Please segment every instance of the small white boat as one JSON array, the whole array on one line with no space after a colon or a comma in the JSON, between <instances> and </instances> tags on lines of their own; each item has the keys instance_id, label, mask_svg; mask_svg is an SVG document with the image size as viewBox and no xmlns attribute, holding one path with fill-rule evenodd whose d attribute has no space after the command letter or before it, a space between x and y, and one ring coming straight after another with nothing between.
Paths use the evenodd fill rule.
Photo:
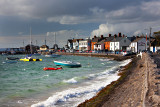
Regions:
<instances>
[{"instance_id":1,"label":"small white boat","mask_svg":"<svg viewBox=\"0 0 160 107\"><path fill-rule=\"evenodd\" d=\"M60 57L62 55L54 54L48 54L50 55L45 55L45 57L52 57L53 58Z\"/></svg>"},{"instance_id":2,"label":"small white boat","mask_svg":"<svg viewBox=\"0 0 160 107\"><path fill-rule=\"evenodd\" d=\"M81 64L79 62L65 61L54 61L54 64L58 66L64 66L73 68L76 67L81 67Z\"/></svg>"}]
</instances>

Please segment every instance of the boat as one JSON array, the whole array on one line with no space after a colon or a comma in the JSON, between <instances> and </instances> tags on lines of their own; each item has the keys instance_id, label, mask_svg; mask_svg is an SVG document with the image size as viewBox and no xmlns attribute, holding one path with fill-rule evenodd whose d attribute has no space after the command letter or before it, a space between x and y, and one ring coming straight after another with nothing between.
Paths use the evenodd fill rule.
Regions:
<instances>
[{"instance_id":1,"label":"boat","mask_svg":"<svg viewBox=\"0 0 160 107\"><path fill-rule=\"evenodd\" d=\"M20 61L42 61L42 59L35 59L30 56L32 55L28 56L28 55L24 58L20 59Z\"/></svg>"},{"instance_id":2,"label":"boat","mask_svg":"<svg viewBox=\"0 0 160 107\"><path fill-rule=\"evenodd\" d=\"M20 58L16 57L6 57L6 60L18 60Z\"/></svg>"},{"instance_id":3,"label":"boat","mask_svg":"<svg viewBox=\"0 0 160 107\"><path fill-rule=\"evenodd\" d=\"M17 63L19 61L15 60L7 60L1 63L8 63L12 64L13 63Z\"/></svg>"},{"instance_id":4,"label":"boat","mask_svg":"<svg viewBox=\"0 0 160 107\"><path fill-rule=\"evenodd\" d=\"M30 56L34 55L32 53L32 40L31 39L32 39L31 35L32 37L31 27L30 29L30 50L31 54L26 56L25 58L20 59L20 61L42 61L42 59L35 59Z\"/></svg>"},{"instance_id":5,"label":"boat","mask_svg":"<svg viewBox=\"0 0 160 107\"><path fill-rule=\"evenodd\" d=\"M43 70L60 70L64 68L61 67L57 68L45 67L44 66Z\"/></svg>"},{"instance_id":6,"label":"boat","mask_svg":"<svg viewBox=\"0 0 160 107\"><path fill-rule=\"evenodd\" d=\"M50 55L45 55L45 57L52 57L53 58L60 57L62 55L54 54L48 54Z\"/></svg>"},{"instance_id":7,"label":"boat","mask_svg":"<svg viewBox=\"0 0 160 107\"><path fill-rule=\"evenodd\" d=\"M76 67L81 67L81 64L79 62L65 61L56 61L55 59L54 63L55 65L60 66L64 66L73 68Z\"/></svg>"}]
</instances>

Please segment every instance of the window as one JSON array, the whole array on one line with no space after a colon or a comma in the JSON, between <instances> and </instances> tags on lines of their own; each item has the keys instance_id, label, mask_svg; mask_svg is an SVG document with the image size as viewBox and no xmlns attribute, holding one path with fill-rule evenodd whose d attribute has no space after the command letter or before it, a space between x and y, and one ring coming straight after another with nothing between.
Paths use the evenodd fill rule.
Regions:
<instances>
[{"instance_id":1,"label":"window","mask_svg":"<svg viewBox=\"0 0 160 107\"><path fill-rule=\"evenodd\" d=\"M124 43L126 43L126 40L124 40Z\"/></svg>"}]
</instances>

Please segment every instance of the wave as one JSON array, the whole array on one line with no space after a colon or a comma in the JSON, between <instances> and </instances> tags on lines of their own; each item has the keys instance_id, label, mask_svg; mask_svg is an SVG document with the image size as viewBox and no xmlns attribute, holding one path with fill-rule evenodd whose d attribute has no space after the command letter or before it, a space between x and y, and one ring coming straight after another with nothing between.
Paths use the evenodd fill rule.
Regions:
<instances>
[{"instance_id":1,"label":"wave","mask_svg":"<svg viewBox=\"0 0 160 107\"><path fill-rule=\"evenodd\" d=\"M75 83L79 82L75 79L77 79L77 77L73 77L75 78L72 78L68 80L63 80L64 83Z\"/></svg>"},{"instance_id":2,"label":"wave","mask_svg":"<svg viewBox=\"0 0 160 107\"><path fill-rule=\"evenodd\" d=\"M96 93L106 86L107 85L111 83L111 82L116 80L120 77L116 75L114 75L110 76L107 80L106 82L106 80L102 81L98 81L86 82L86 85L82 87L72 88L65 90L61 92L58 92L53 95L46 100L47 101L40 102L36 104L34 104L30 107L43 107L58 106L56 107L61 106L76 106L81 103L85 101L87 99L89 99L96 95Z\"/></svg>"},{"instance_id":3,"label":"wave","mask_svg":"<svg viewBox=\"0 0 160 107\"><path fill-rule=\"evenodd\" d=\"M117 66L115 66L105 70L106 71L94 74L91 74L87 76L83 77L83 79L87 79L84 84L77 87L67 89L60 92L57 92L55 93L46 100L38 103L36 104L31 105L31 107L56 107L67 106L72 107L76 106L81 103L88 99L89 99L96 95L97 91L98 92L106 86L110 84L112 81L116 81L120 76L116 75L118 74L118 69L120 66L124 66L130 62L132 60L131 59L123 61ZM82 77L74 77L72 78L67 80L63 80L63 82L68 83L73 83L73 84L77 83L80 78L82 79ZM113 72L115 73L112 73Z\"/></svg>"}]
</instances>

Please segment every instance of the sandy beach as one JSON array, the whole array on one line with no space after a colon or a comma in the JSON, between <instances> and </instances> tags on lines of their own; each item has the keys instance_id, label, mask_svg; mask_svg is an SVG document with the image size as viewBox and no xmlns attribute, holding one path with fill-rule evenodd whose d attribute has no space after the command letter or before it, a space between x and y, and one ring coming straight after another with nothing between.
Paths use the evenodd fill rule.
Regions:
<instances>
[{"instance_id":1,"label":"sandy beach","mask_svg":"<svg viewBox=\"0 0 160 107\"><path fill-rule=\"evenodd\" d=\"M121 78L115 82L112 82L111 85L108 86L100 91L96 96L89 100L79 105L79 107L87 106L88 107L134 107L159 107L160 105L160 96L159 89L160 91L159 82L159 72L157 66L148 54L144 53L142 59L138 58L134 58L133 61L124 68L122 69L121 73L123 73L121 77L123 76L125 77Z\"/></svg>"}]
</instances>

